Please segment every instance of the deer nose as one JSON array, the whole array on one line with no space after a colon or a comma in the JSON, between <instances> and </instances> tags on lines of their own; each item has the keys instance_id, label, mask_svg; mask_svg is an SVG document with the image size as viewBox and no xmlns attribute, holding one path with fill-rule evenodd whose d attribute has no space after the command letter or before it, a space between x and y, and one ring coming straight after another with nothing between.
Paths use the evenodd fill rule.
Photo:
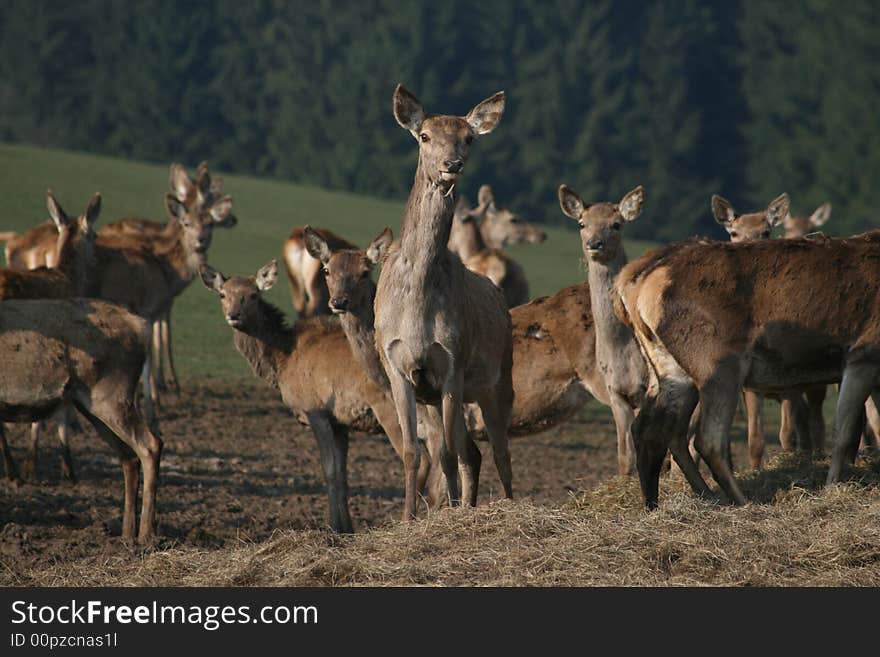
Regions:
<instances>
[{"instance_id":1,"label":"deer nose","mask_svg":"<svg viewBox=\"0 0 880 657\"><path fill-rule=\"evenodd\" d=\"M447 160L443 162L446 167L447 172L452 173L459 173L463 168L463 162L460 158L455 160Z\"/></svg>"},{"instance_id":2,"label":"deer nose","mask_svg":"<svg viewBox=\"0 0 880 657\"><path fill-rule=\"evenodd\" d=\"M336 311L340 311L342 312L347 310L349 303L348 297L336 297L331 299L330 304L331 309Z\"/></svg>"},{"instance_id":3,"label":"deer nose","mask_svg":"<svg viewBox=\"0 0 880 657\"><path fill-rule=\"evenodd\" d=\"M596 239L588 241L588 246L590 250L594 250L596 251L604 249L604 241L600 239Z\"/></svg>"},{"instance_id":4,"label":"deer nose","mask_svg":"<svg viewBox=\"0 0 880 657\"><path fill-rule=\"evenodd\" d=\"M232 312L227 314L227 321L232 322L238 322L241 318L241 313L237 311L236 312Z\"/></svg>"}]
</instances>

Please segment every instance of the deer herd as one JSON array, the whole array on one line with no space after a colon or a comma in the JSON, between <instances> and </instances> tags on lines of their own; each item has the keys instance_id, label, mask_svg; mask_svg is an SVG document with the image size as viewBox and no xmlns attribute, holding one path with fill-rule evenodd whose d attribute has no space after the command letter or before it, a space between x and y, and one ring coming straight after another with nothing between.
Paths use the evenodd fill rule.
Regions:
<instances>
[{"instance_id":1,"label":"deer herd","mask_svg":"<svg viewBox=\"0 0 880 657\"><path fill-rule=\"evenodd\" d=\"M578 223L588 280L531 302L524 269L503 250L509 244L544 242L545 232L497 203L489 185L481 187L474 207L456 191L475 141L497 129L506 104L503 91L481 102L465 116L429 115L414 94L399 85L393 95L393 116L418 144L418 164L397 240L387 227L364 249L324 228L297 226L281 248L297 322L289 326L283 312L264 297L280 274L274 259L252 275L226 275L206 263L214 227L233 228L232 199L202 163L193 179L179 163L171 166L166 223L126 218L96 229L102 198L97 193L79 217L67 215L51 191L46 195L50 220L20 235L4 232L6 269L0 270L0 421L33 423L30 471L34 471L41 422L57 420L65 477L75 477L67 439L81 415L116 450L122 462L125 486L122 538L129 543L154 541L160 455L158 394L178 385L171 350L171 306L196 275L218 298L237 350L316 438L327 486L331 529L353 532L348 501L347 453L350 430L387 436L404 465L404 519L416 517L420 498L428 507L476 505L482 458L477 442L488 439L505 498L514 496L509 437L541 432L566 420L592 398L610 407L616 429L618 474L637 474L648 509L659 504L659 479L668 453L697 495L713 495L697 464L701 459L730 502L747 502L732 472L729 429L741 395L747 412L750 466L760 469L764 450L761 410L765 396L782 402L780 440L784 449L820 455L824 448L823 404L828 384L839 384L828 483L837 482L857 454L861 436L870 446L880 431L876 406L880 383L880 231L834 239L817 232L831 214L827 202L808 217L792 216L784 193L759 212L740 214L721 196L711 198L712 215L731 236L727 243L695 238L656 249L628 263L622 233L641 214L647 195L640 185L615 202L588 203L566 184L557 189L561 212ZM0 422L0 443L8 479L19 480L18 471ZM135 517L142 470L143 484L139 529ZM784 239L769 239L775 226L784 226Z\"/></svg>"}]
</instances>

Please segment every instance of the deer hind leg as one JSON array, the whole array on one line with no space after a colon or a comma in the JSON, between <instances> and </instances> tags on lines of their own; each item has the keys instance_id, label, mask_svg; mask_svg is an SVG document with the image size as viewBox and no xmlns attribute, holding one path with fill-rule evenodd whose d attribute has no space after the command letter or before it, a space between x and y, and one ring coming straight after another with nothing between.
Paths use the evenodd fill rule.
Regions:
<instances>
[{"instance_id":1,"label":"deer hind leg","mask_svg":"<svg viewBox=\"0 0 880 657\"><path fill-rule=\"evenodd\" d=\"M307 417L318 445L327 488L329 504L329 525L332 531L340 533L353 533L353 526L349 511L347 471L347 458L349 437L346 431L340 427L334 426L325 413L308 413Z\"/></svg>"},{"instance_id":2,"label":"deer hind leg","mask_svg":"<svg viewBox=\"0 0 880 657\"><path fill-rule=\"evenodd\" d=\"M819 458L824 457L825 429L825 424L823 408L827 390L827 385L819 385L808 388L805 394L807 406L807 410L809 433L812 444L814 455Z\"/></svg>"},{"instance_id":3,"label":"deer hind leg","mask_svg":"<svg viewBox=\"0 0 880 657\"><path fill-rule=\"evenodd\" d=\"M479 405L482 412L487 433L492 446L494 462L501 481L506 499L513 499L512 470L508 435L513 395L512 390L508 393L506 385L504 391L493 391L493 394L479 400Z\"/></svg>"},{"instance_id":4,"label":"deer hind leg","mask_svg":"<svg viewBox=\"0 0 880 657\"><path fill-rule=\"evenodd\" d=\"M751 468L757 470L761 468L764 450L763 409L764 396L752 391L743 390L743 399L747 418L749 459ZM791 447L783 444L783 448L790 452ZM783 441L783 432L781 428L780 433L780 440ZM728 463L728 467L732 469L732 463ZM728 454L727 458L731 460Z\"/></svg>"},{"instance_id":5,"label":"deer hind leg","mask_svg":"<svg viewBox=\"0 0 880 657\"><path fill-rule=\"evenodd\" d=\"M675 462L694 492L701 497L710 497L712 492L701 475L691 450L690 438L697 435L696 425L700 422L701 413L696 410L698 395L695 387L691 381L674 381L670 380L661 388L662 406L666 409L663 430L669 434L669 449ZM700 442L695 439L696 445Z\"/></svg>"},{"instance_id":6,"label":"deer hind leg","mask_svg":"<svg viewBox=\"0 0 880 657\"><path fill-rule=\"evenodd\" d=\"M745 504L746 500L734 478L728 463L727 455L730 429L737 404L737 399L741 387L738 364L719 367L713 376L700 388L701 414L701 429L700 433L701 443L698 448L717 482L730 499L737 504Z\"/></svg>"},{"instance_id":7,"label":"deer hind leg","mask_svg":"<svg viewBox=\"0 0 880 657\"><path fill-rule=\"evenodd\" d=\"M179 392L180 388L179 382L173 358L172 345L172 337L171 306L169 306L160 322L161 330L161 351L159 355L160 362L160 366L165 368L164 374L159 377L165 384L165 389L169 389L174 392Z\"/></svg>"},{"instance_id":8,"label":"deer hind leg","mask_svg":"<svg viewBox=\"0 0 880 657\"><path fill-rule=\"evenodd\" d=\"M787 409L789 420L793 433L796 438L797 449L806 453L811 454L813 445L808 414L808 408L805 400L802 394L798 393L797 394L785 395L782 399L783 410Z\"/></svg>"},{"instance_id":9,"label":"deer hind leg","mask_svg":"<svg viewBox=\"0 0 880 657\"><path fill-rule=\"evenodd\" d=\"M877 374L877 366L869 363L851 363L845 367L840 385L834 419L832 458L827 480L828 485L840 480L844 464L857 450L859 437L864 424L863 417L865 403L872 391L874 380Z\"/></svg>"},{"instance_id":10,"label":"deer hind leg","mask_svg":"<svg viewBox=\"0 0 880 657\"><path fill-rule=\"evenodd\" d=\"M153 377L152 384L157 391L166 391L165 382L165 374L162 356L163 349L162 340L162 319L160 318L152 322L151 343L150 354L154 364L152 373Z\"/></svg>"},{"instance_id":11,"label":"deer hind leg","mask_svg":"<svg viewBox=\"0 0 880 657\"><path fill-rule=\"evenodd\" d=\"M62 477L73 484L77 483L77 479L73 463L69 442L69 438L72 432L73 418L74 411L71 407L66 405L57 416L58 426L58 434L62 463L61 467L62 471Z\"/></svg>"},{"instance_id":12,"label":"deer hind leg","mask_svg":"<svg viewBox=\"0 0 880 657\"><path fill-rule=\"evenodd\" d=\"M880 412L877 411L880 406L880 394L872 392L872 396L867 400L865 405L866 423L862 444L863 448L869 452L877 452L880 448L880 444L877 439L880 438Z\"/></svg>"},{"instance_id":13,"label":"deer hind leg","mask_svg":"<svg viewBox=\"0 0 880 657\"><path fill-rule=\"evenodd\" d=\"M21 479L10 449L6 439L4 427L2 422L0 422L0 451L2 451L7 479L12 482L17 484L21 483Z\"/></svg>"},{"instance_id":14,"label":"deer hind leg","mask_svg":"<svg viewBox=\"0 0 880 657\"><path fill-rule=\"evenodd\" d=\"M31 422L30 429L30 455L24 467L26 479L34 480L37 478L39 458L39 442L41 430L45 427L43 421Z\"/></svg>"}]
</instances>

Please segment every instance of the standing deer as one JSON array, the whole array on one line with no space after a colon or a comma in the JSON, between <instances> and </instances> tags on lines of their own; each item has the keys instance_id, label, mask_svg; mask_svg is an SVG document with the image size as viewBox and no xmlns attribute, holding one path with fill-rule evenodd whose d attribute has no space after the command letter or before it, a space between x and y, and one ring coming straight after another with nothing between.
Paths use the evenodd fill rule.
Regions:
<instances>
[{"instance_id":1,"label":"standing deer","mask_svg":"<svg viewBox=\"0 0 880 657\"><path fill-rule=\"evenodd\" d=\"M535 434L555 426L569 417L593 396L606 405L610 402L603 377L596 367L594 326L590 306L589 290L585 282L562 290L551 297L543 297L511 310L514 341L512 379L515 392L509 434L513 436ZM370 274L374 266L384 257L391 242L390 229L383 231L366 250L333 249L320 235L307 229L305 235L310 253L322 262L330 296L329 304L333 313L339 315L354 356L371 378L390 393L390 385L375 348L373 311L375 285ZM429 506L437 505L445 491L445 480L438 462L439 445L433 444L437 436L432 427L427 427L429 454L431 458L428 491ZM485 424L478 406L469 403L465 412L468 433L475 437L486 438Z\"/></svg>"},{"instance_id":2,"label":"standing deer","mask_svg":"<svg viewBox=\"0 0 880 657\"><path fill-rule=\"evenodd\" d=\"M116 450L122 463L125 483L125 497L122 536L125 541L151 542L155 529L155 502L162 442L143 420L135 400L137 382L144 365L148 327L143 319L113 304L91 299L48 300L11 300L0 303L0 353L4 354L0 377L0 421L33 422L50 416L66 406L72 405L93 424L99 435ZM141 466L144 478L140 528L137 534L135 512Z\"/></svg>"},{"instance_id":3,"label":"standing deer","mask_svg":"<svg viewBox=\"0 0 880 657\"><path fill-rule=\"evenodd\" d=\"M529 298L528 282L522 267L500 249L491 249L487 247L477 222L485 210L485 205L470 210L464 197L460 197L455 207L449 243L450 250L458 255L467 268L490 279L502 291L509 309L528 302Z\"/></svg>"},{"instance_id":4,"label":"standing deer","mask_svg":"<svg viewBox=\"0 0 880 657\"><path fill-rule=\"evenodd\" d=\"M795 427L800 427L800 447L807 450L811 445L817 452L822 452L824 441L824 422L822 410L825 394L825 386L806 390L807 404L803 401L801 393L797 392L771 396L780 401L782 406L779 436L780 443L786 451L793 451ZM783 223L790 226L789 199L786 194L782 194L771 202L765 211L737 215L731 203L721 196L713 195L711 201L712 212L716 220L729 233L732 244L759 239L769 239L774 227ZM747 418L749 455L751 467L758 470L761 466L764 451L763 414L764 397L754 391L744 390L743 395Z\"/></svg>"},{"instance_id":5,"label":"standing deer","mask_svg":"<svg viewBox=\"0 0 880 657\"><path fill-rule=\"evenodd\" d=\"M393 95L393 113L399 125L411 133L420 146L414 183L404 213L399 243L392 246L379 275L375 301L375 343L389 381L402 432L405 473L406 509L409 517L415 517L420 452L416 438L416 402L434 407L442 418L443 452L442 462L451 504L459 504L456 458L460 459L464 503L476 505L480 462L468 448L461 404L475 400L482 410L506 498L512 497L512 477L507 435L513 397L511 319L501 292L487 279L466 269L459 258L448 250L454 202L453 192L476 137L490 133L497 125L505 106L503 91L476 105L466 116L427 115L418 99L400 84Z\"/></svg>"},{"instance_id":6,"label":"standing deer","mask_svg":"<svg viewBox=\"0 0 880 657\"><path fill-rule=\"evenodd\" d=\"M619 203L600 203L586 205L577 193L565 185L561 185L558 191L560 206L564 214L578 222L584 255L588 265L588 278L592 312L595 325L596 362L606 384L617 434L618 470L620 475L628 475L636 464L636 452L633 437L633 427L637 411L645 395L648 376L646 364L631 329L616 316L613 309L613 291L614 279L627 264L622 235L625 223L635 220L641 212L644 199L644 189L640 186L627 193ZM710 492L685 444L672 446L671 452L690 485L698 494L705 495Z\"/></svg>"},{"instance_id":7,"label":"standing deer","mask_svg":"<svg viewBox=\"0 0 880 657\"><path fill-rule=\"evenodd\" d=\"M546 240L546 233L539 227L522 219L519 215L506 208L498 208L491 187L483 184L478 191L478 206L484 209L480 225L480 232L487 247L493 249L501 249L507 246L524 243L537 244Z\"/></svg>"},{"instance_id":8,"label":"standing deer","mask_svg":"<svg viewBox=\"0 0 880 657\"><path fill-rule=\"evenodd\" d=\"M311 256L306 246L304 235L305 226L295 227L283 245L282 258L289 284L293 307L297 312L300 319L329 313L328 304L329 299L326 283L320 261ZM358 247L327 229L319 228L312 228L335 249L357 249Z\"/></svg>"},{"instance_id":9,"label":"standing deer","mask_svg":"<svg viewBox=\"0 0 880 657\"><path fill-rule=\"evenodd\" d=\"M0 301L16 299L64 298L83 295L93 263L93 255L95 236L94 226L100 212L101 194L95 194L84 213L78 217L71 218L64 212L51 190L47 194L47 207L56 228L56 247L51 259L57 266L53 268L42 266L34 269L22 271L7 269L0 270ZM62 451L62 475L72 481L76 481L69 446L70 418L65 416L59 423L59 439ZM19 481L18 472L6 441L0 435L0 444L8 480ZM31 455L29 470L32 475L36 473L40 422L33 422L31 429Z\"/></svg>"},{"instance_id":10,"label":"standing deer","mask_svg":"<svg viewBox=\"0 0 880 657\"><path fill-rule=\"evenodd\" d=\"M880 381L880 308L876 303L880 290L876 263L880 257L880 232L876 231L849 238L762 240L735 244L698 241L679 243L650 252L624 268L616 282L619 315L631 324L650 365L651 383L634 428L643 493L649 509L658 503L657 479L667 444L682 441L687 422L698 392L702 409L700 450L715 478L732 500L745 501L724 457L739 390L746 387L765 394L840 382L834 425L834 443L827 483L839 481L846 459L853 457L861 429L864 403Z\"/></svg>"},{"instance_id":11,"label":"standing deer","mask_svg":"<svg viewBox=\"0 0 880 657\"><path fill-rule=\"evenodd\" d=\"M277 263L273 260L251 277L228 277L206 265L201 268L201 278L205 286L219 295L225 321L232 327L236 348L250 364L256 376L280 391L283 401L300 422L310 427L317 441L328 489L330 527L336 532L353 532L348 505L347 455L350 429L376 434L385 432L397 453L402 455L402 438L393 404L362 368L352 367L352 350L338 322L324 316L299 321L292 327L286 326L283 312L262 298L262 293L272 287L277 279ZM419 486L423 485L428 465L427 461L419 475Z\"/></svg>"}]
</instances>

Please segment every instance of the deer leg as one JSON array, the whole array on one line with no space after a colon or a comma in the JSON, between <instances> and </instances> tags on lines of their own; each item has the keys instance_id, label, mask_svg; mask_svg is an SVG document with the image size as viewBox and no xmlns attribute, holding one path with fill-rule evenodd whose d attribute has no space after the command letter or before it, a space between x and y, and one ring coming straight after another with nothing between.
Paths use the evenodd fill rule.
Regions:
<instances>
[{"instance_id":1,"label":"deer leg","mask_svg":"<svg viewBox=\"0 0 880 657\"><path fill-rule=\"evenodd\" d=\"M166 391L164 366L162 358L163 349L162 340L162 318L155 320L152 324L152 343L150 353L154 363L153 378L153 385L157 391Z\"/></svg>"},{"instance_id":2,"label":"deer leg","mask_svg":"<svg viewBox=\"0 0 880 657\"><path fill-rule=\"evenodd\" d=\"M810 453L812 452L812 442L811 438L807 406L802 394L798 393L799 394L787 395L781 399L782 405L787 405L790 417L789 419L792 426L793 432L797 439L797 446L800 451Z\"/></svg>"},{"instance_id":3,"label":"deer leg","mask_svg":"<svg viewBox=\"0 0 880 657\"><path fill-rule=\"evenodd\" d=\"M380 399L370 405L376 418L385 431L391 445L398 456L403 460L403 439L393 402L383 395ZM431 458L420 459L417 481L417 491L421 492L425 487L427 482L431 476L433 469L440 471L440 467L435 458L438 449L431 450L428 446L428 453ZM432 429L426 421L426 428L422 430L422 423L418 424L420 432L428 434L427 442L431 440ZM431 509L430 495L429 491L429 506Z\"/></svg>"},{"instance_id":4,"label":"deer leg","mask_svg":"<svg viewBox=\"0 0 880 657\"><path fill-rule=\"evenodd\" d=\"M447 451L456 455L459 466L459 472L462 482L462 499L465 504L475 506L476 502L480 462L473 459L474 454L467 449L466 440L466 434L462 414L462 393L463 383L461 374L453 372L451 377L444 385L441 404L444 438ZM455 505L458 500L450 496L450 504Z\"/></svg>"},{"instance_id":5,"label":"deer leg","mask_svg":"<svg viewBox=\"0 0 880 657\"><path fill-rule=\"evenodd\" d=\"M0 422L0 450L3 456L7 479L12 482L18 484L22 482L18 472L17 468L6 439L5 432L2 422Z\"/></svg>"},{"instance_id":6,"label":"deer leg","mask_svg":"<svg viewBox=\"0 0 880 657\"><path fill-rule=\"evenodd\" d=\"M763 409L764 398L757 393L747 390L743 390L743 398L747 417L749 458L751 468L757 470L761 468L764 450ZM732 460L727 454L728 466L732 471ZM791 450L790 446L784 447L787 450Z\"/></svg>"},{"instance_id":7,"label":"deer leg","mask_svg":"<svg viewBox=\"0 0 880 657\"><path fill-rule=\"evenodd\" d=\"M458 476L456 469L456 460L454 454L448 454L445 445L442 429L442 418L438 408L430 405L418 407L422 410L425 422L426 445L431 465L425 485L425 490L429 509L438 509L448 497L448 489L446 479L446 470L450 471L454 477Z\"/></svg>"},{"instance_id":8,"label":"deer leg","mask_svg":"<svg viewBox=\"0 0 880 657\"><path fill-rule=\"evenodd\" d=\"M327 488L329 504L329 524L332 531L340 533L353 533L353 526L349 512L348 499L347 464L348 436L345 431L333 425L325 413L309 413L307 416L318 445Z\"/></svg>"},{"instance_id":9,"label":"deer leg","mask_svg":"<svg viewBox=\"0 0 880 657\"><path fill-rule=\"evenodd\" d=\"M711 497L711 491L702 476L691 452L690 439L694 437L695 447L702 442L696 439L701 413L696 410L698 399L696 388L690 383L670 382L661 387L660 391L663 398L663 406L666 410L663 429L669 436L669 451L694 492L701 497Z\"/></svg>"},{"instance_id":10,"label":"deer leg","mask_svg":"<svg viewBox=\"0 0 880 657\"><path fill-rule=\"evenodd\" d=\"M734 478L728 463L727 456L730 429L737 404L737 398L741 389L738 367L722 367L700 388L701 414L701 443L698 447L716 481L735 504L745 504L746 500Z\"/></svg>"},{"instance_id":11,"label":"deer leg","mask_svg":"<svg viewBox=\"0 0 880 657\"><path fill-rule=\"evenodd\" d=\"M41 429L43 428L43 422L39 421L37 422L32 422L30 426L30 455L28 460L25 465L25 475L27 479L35 480L37 476L39 457L39 441Z\"/></svg>"},{"instance_id":12,"label":"deer leg","mask_svg":"<svg viewBox=\"0 0 880 657\"><path fill-rule=\"evenodd\" d=\"M153 431L157 430L157 426L156 408L154 394L154 388L152 384L152 360L150 356L150 350L148 350L147 357L144 362L141 378L142 388L142 400L145 419Z\"/></svg>"},{"instance_id":13,"label":"deer leg","mask_svg":"<svg viewBox=\"0 0 880 657\"><path fill-rule=\"evenodd\" d=\"M500 391L496 394L489 395L479 400L479 405L484 419L484 423L493 451L493 459L503 487L505 498L513 499L511 458L509 448L508 430L510 421L510 411L512 403L512 394Z\"/></svg>"},{"instance_id":14,"label":"deer leg","mask_svg":"<svg viewBox=\"0 0 880 657\"><path fill-rule=\"evenodd\" d=\"M858 447L858 440L863 424L864 405L868 397L872 392L873 382L877 372L877 366L866 363L851 363L845 367L840 385L834 419L832 459L827 478L827 485L839 481L845 463Z\"/></svg>"},{"instance_id":15,"label":"deer leg","mask_svg":"<svg viewBox=\"0 0 880 657\"><path fill-rule=\"evenodd\" d=\"M610 391L610 404L615 424L617 439L617 459L619 476L629 476L635 468L635 454L632 445L632 425L635 415L628 402L616 393Z\"/></svg>"},{"instance_id":16,"label":"deer leg","mask_svg":"<svg viewBox=\"0 0 880 657\"><path fill-rule=\"evenodd\" d=\"M173 360L172 337L171 306L169 306L162 321L163 339L162 337L163 353L167 371L166 383L173 392L180 392L179 380Z\"/></svg>"},{"instance_id":17,"label":"deer leg","mask_svg":"<svg viewBox=\"0 0 880 657\"><path fill-rule=\"evenodd\" d=\"M878 437L880 437L880 413L878 413L878 402L880 402L880 394L872 392L872 396L866 401L865 409L866 419L866 426L863 438L863 446L867 451L876 453L880 448L880 444L878 444Z\"/></svg>"},{"instance_id":18,"label":"deer leg","mask_svg":"<svg viewBox=\"0 0 880 657\"><path fill-rule=\"evenodd\" d=\"M632 431L636 453L636 464L646 509L651 510L656 509L659 503L659 478L667 452L668 440L663 437L658 429L659 421L665 411L660 406L658 396L648 393L645 397L634 419L632 426Z\"/></svg>"},{"instance_id":19,"label":"deer leg","mask_svg":"<svg viewBox=\"0 0 880 657\"><path fill-rule=\"evenodd\" d=\"M402 445L405 476L405 491L404 520L415 519L416 507L417 484L420 456L419 444L416 435L416 409L415 392L411 384L404 377L397 366L389 368L389 379L394 402L402 435Z\"/></svg>"},{"instance_id":20,"label":"deer leg","mask_svg":"<svg viewBox=\"0 0 880 657\"><path fill-rule=\"evenodd\" d=\"M806 398L809 432L810 437L814 454L820 458L824 455L825 429L825 424L823 408L827 390L827 386L823 385L809 387L805 393Z\"/></svg>"},{"instance_id":21,"label":"deer leg","mask_svg":"<svg viewBox=\"0 0 880 657\"><path fill-rule=\"evenodd\" d=\"M77 482L69 442L69 437L71 433L72 419L73 410L69 406L65 406L57 418L58 424L58 435L61 452L62 464L62 477L74 484Z\"/></svg>"}]
</instances>

